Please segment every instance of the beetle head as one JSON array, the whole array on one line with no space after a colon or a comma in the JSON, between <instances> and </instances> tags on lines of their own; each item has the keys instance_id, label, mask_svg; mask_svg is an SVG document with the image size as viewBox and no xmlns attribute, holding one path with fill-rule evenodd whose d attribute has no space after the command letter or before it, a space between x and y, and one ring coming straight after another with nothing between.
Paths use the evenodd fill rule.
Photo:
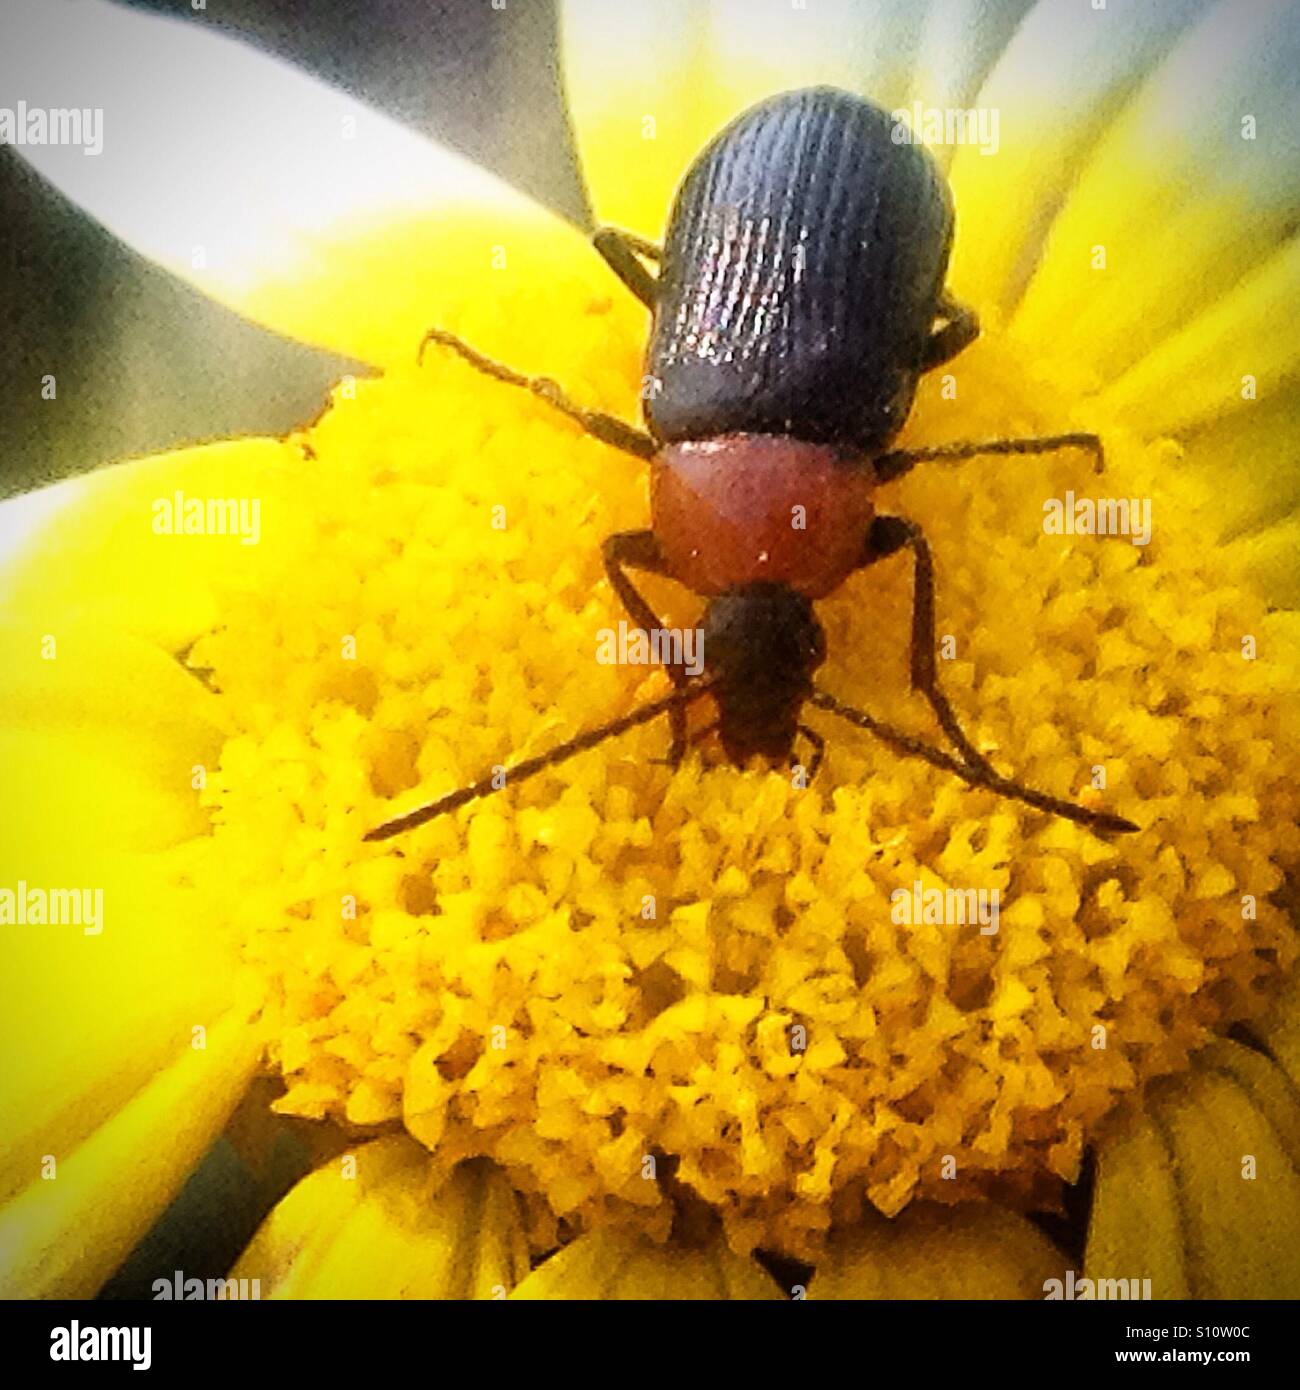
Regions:
<instances>
[{"instance_id":1,"label":"beetle head","mask_svg":"<svg viewBox=\"0 0 1300 1390\"><path fill-rule=\"evenodd\" d=\"M808 598L783 583L757 582L725 590L710 601L703 617L703 652L706 673L716 684L722 742L732 760L742 764L753 754L776 758L789 754L800 708L812 690L812 672L825 661L825 635Z\"/></svg>"}]
</instances>

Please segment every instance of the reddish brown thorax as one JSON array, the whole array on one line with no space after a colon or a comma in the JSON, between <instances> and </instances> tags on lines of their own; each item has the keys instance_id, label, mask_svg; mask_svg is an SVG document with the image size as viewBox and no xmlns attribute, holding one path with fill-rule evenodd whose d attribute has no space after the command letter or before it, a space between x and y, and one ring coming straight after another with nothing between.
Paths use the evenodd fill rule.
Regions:
<instances>
[{"instance_id":1,"label":"reddish brown thorax","mask_svg":"<svg viewBox=\"0 0 1300 1390\"><path fill-rule=\"evenodd\" d=\"M653 461L651 480L652 525L673 578L705 597L761 579L786 584L812 600L835 590L864 559L866 533L875 513L869 497L873 476L869 463L847 455L839 447L766 434L736 434L666 445Z\"/></svg>"}]
</instances>

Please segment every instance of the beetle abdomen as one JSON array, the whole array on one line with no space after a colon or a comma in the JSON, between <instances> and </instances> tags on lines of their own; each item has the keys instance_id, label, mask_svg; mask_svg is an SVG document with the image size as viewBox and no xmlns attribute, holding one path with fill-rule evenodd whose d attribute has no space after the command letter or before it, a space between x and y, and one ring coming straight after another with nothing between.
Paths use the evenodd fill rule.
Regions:
<instances>
[{"instance_id":1,"label":"beetle abdomen","mask_svg":"<svg viewBox=\"0 0 1300 1390\"><path fill-rule=\"evenodd\" d=\"M942 176L923 147L895 142L890 115L849 93L820 88L783 94L746 112L718 135L691 168L679 189L669 222L647 370L657 382L646 403L647 420L658 439L671 442L737 432L782 434L874 452L899 428L910 406L923 346L934 322L952 235L952 204Z\"/></svg>"}]
</instances>

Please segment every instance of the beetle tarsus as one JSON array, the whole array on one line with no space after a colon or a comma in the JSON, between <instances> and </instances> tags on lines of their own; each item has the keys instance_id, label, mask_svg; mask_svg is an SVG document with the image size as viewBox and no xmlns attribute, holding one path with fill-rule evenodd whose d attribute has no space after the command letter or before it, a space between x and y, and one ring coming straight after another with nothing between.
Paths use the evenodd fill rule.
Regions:
<instances>
[{"instance_id":1,"label":"beetle tarsus","mask_svg":"<svg viewBox=\"0 0 1300 1390\"><path fill-rule=\"evenodd\" d=\"M823 761L825 750L825 739L817 732L808 726L800 723L796 729L812 747L813 755L805 769L806 776L804 785L809 785L815 780ZM792 768L799 765L796 761L792 761Z\"/></svg>"},{"instance_id":2,"label":"beetle tarsus","mask_svg":"<svg viewBox=\"0 0 1300 1390\"><path fill-rule=\"evenodd\" d=\"M946 320L941 328L936 329L928 339L922 359L921 371L929 371L950 360L974 342L979 337L980 327L978 316L974 310L960 303L945 290L940 297L938 308L940 315Z\"/></svg>"}]
</instances>

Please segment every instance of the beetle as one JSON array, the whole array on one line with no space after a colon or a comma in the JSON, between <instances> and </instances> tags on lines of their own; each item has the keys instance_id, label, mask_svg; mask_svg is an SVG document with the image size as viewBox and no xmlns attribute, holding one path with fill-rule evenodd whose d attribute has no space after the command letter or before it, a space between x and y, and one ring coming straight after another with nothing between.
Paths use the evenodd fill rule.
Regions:
<instances>
[{"instance_id":1,"label":"beetle","mask_svg":"<svg viewBox=\"0 0 1300 1390\"><path fill-rule=\"evenodd\" d=\"M609 582L634 621L649 633L661 622L627 573L630 569L667 576L704 597L702 679L669 664L673 693L497 775L488 776L368 832L366 839L386 839L666 714L671 725L670 765L678 766L688 749L686 705L707 693L717 701L719 739L732 763L791 758L799 734L811 744L810 781L825 751L823 738L800 720L805 704L838 715L894 747L974 784L1103 832L1137 830L1132 821L1041 793L1001 775L968 739L938 681L935 661L934 564L921 527L910 519L875 513L873 490L924 461L1085 449L1102 469L1102 441L1090 432L957 443L903 451L888 447L909 414L920 375L950 360L978 337L978 316L944 289L955 218L947 182L923 144L899 141L891 116L872 103L838 89L819 87L782 93L743 112L707 144L677 189L662 246L609 226L594 233L594 248L652 314L643 402L646 432L574 402L552 380L519 374L442 329L430 330L419 348L447 347L483 373L539 396L595 437L650 463L651 527L609 536L602 553ZM857 571L908 549L914 564L910 683L924 696L956 754L946 753L848 706L812 683L827 646L813 606Z\"/></svg>"}]
</instances>

